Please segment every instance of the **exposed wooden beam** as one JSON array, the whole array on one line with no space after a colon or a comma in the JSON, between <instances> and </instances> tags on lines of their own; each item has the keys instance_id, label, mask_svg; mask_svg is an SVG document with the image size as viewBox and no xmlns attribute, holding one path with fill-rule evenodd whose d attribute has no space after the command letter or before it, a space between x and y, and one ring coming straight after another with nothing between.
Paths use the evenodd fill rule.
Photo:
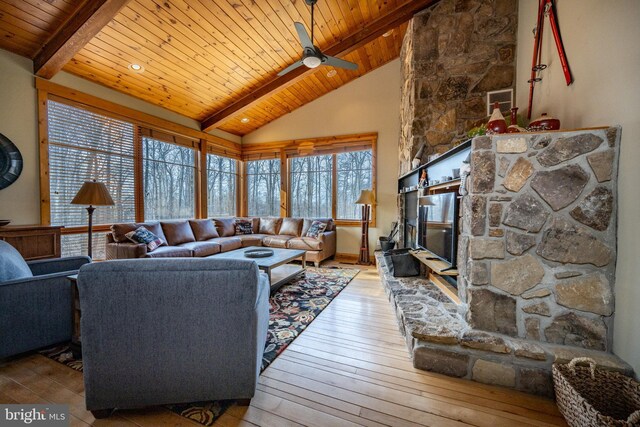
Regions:
<instances>
[{"instance_id":1,"label":"exposed wooden beam","mask_svg":"<svg viewBox=\"0 0 640 427\"><path fill-rule=\"evenodd\" d=\"M34 59L34 73L39 77L50 79L58 72L97 34L101 31L130 0L87 0L55 33L47 43L39 50Z\"/></svg>"},{"instance_id":2,"label":"exposed wooden beam","mask_svg":"<svg viewBox=\"0 0 640 427\"><path fill-rule=\"evenodd\" d=\"M337 43L323 50L324 55L341 57L363 46L381 36L389 30L396 28L413 17L418 12L439 2L439 0L407 0L388 13L367 24L362 28L342 39ZM233 115L239 114L248 109L264 98L295 83L314 70L305 67L301 67L285 75L278 77L221 110L215 113L201 122L201 129L205 131L218 126Z\"/></svg>"}]
</instances>

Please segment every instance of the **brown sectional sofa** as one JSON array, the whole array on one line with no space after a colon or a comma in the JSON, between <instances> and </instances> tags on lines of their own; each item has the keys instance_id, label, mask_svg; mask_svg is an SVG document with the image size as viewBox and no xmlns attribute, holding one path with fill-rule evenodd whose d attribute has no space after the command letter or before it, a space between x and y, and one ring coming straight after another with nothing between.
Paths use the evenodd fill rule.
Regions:
<instances>
[{"instance_id":1,"label":"brown sectional sofa","mask_svg":"<svg viewBox=\"0 0 640 427\"><path fill-rule=\"evenodd\" d=\"M299 249L307 251L306 259L319 266L322 261L335 255L336 249L336 235L335 224L331 218L306 219L298 218L221 218L217 219L194 219L188 220L114 224L111 228L111 233L107 235L106 252L106 259L177 257L205 257L249 246L263 246L277 248ZM137 244L130 241L124 234L137 229L141 226L145 227L163 241L163 245L150 252L145 244ZM316 238L305 236L314 220L327 223L327 229ZM252 233L236 235L235 220L244 220L251 221Z\"/></svg>"}]
</instances>

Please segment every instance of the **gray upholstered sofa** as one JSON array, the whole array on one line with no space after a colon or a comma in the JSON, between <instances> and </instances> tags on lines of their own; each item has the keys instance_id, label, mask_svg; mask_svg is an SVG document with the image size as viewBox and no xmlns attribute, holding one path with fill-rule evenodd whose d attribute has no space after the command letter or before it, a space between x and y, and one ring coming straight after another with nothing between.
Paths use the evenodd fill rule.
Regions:
<instances>
[{"instance_id":1,"label":"gray upholstered sofa","mask_svg":"<svg viewBox=\"0 0 640 427\"><path fill-rule=\"evenodd\" d=\"M153 405L225 399L242 399L245 405L254 395L266 341L269 319L269 285L266 275L260 272L255 262L249 260L179 259L122 260L91 264L81 268L78 278L81 318L86 406L97 417L108 416L113 408L135 408Z\"/></svg>"},{"instance_id":2,"label":"gray upholstered sofa","mask_svg":"<svg viewBox=\"0 0 640 427\"><path fill-rule=\"evenodd\" d=\"M76 273L81 266L92 261L87 257L73 257L25 262L19 252L6 242L0 240L0 359L47 346L70 341L72 334L72 307L71 284L67 277Z\"/></svg>"},{"instance_id":3,"label":"gray upholstered sofa","mask_svg":"<svg viewBox=\"0 0 640 427\"><path fill-rule=\"evenodd\" d=\"M304 219L300 218L222 218L218 219L210 219L114 224L111 228L111 233L107 235L106 252L107 259L176 257L205 257L249 246L264 246L278 248L299 249L306 250L306 260L314 262L317 267L322 261L335 255L336 251L336 235L335 224L331 218ZM146 245L133 243L124 234L136 229L142 225L163 241L163 245L153 251L149 252ZM315 220L327 223L326 230L316 238L306 236L307 232ZM237 234L235 225L238 220L252 221L252 234Z\"/></svg>"}]
</instances>

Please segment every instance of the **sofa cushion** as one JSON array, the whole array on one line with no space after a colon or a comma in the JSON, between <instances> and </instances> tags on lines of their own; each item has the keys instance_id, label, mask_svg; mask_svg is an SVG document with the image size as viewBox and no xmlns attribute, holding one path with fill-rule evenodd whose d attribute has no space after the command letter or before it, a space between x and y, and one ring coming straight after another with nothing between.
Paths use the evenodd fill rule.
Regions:
<instances>
[{"instance_id":1,"label":"sofa cushion","mask_svg":"<svg viewBox=\"0 0 640 427\"><path fill-rule=\"evenodd\" d=\"M281 227L278 234L283 235L300 236L300 232L304 221L300 218L283 218Z\"/></svg>"},{"instance_id":2,"label":"sofa cushion","mask_svg":"<svg viewBox=\"0 0 640 427\"><path fill-rule=\"evenodd\" d=\"M220 237L227 237L235 235L235 218L221 218L219 219L215 219L213 220L217 229L218 233Z\"/></svg>"},{"instance_id":3,"label":"sofa cushion","mask_svg":"<svg viewBox=\"0 0 640 427\"><path fill-rule=\"evenodd\" d=\"M262 234L275 235L279 234L279 230L282 222L282 218L260 218L260 224L259 233Z\"/></svg>"},{"instance_id":4,"label":"sofa cushion","mask_svg":"<svg viewBox=\"0 0 640 427\"><path fill-rule=\"evenodd\" d=\"M128 233L137 229L142 226L154 234L162 240L164 245L168 244L166 237L159 222L145 222L143 223L127 223L113 224L110 228L112 232L112 238L117 243L125 243L130 242L126 235Z\"/></svg>"},{"instance_id":5,"label":"sofa cushion","mask_svg":"<svg viewBox=\"0 0 640 427\"><path fill-rule=\"evenodd\" d=\"M191 242L180 244L179 247L191 250L194 257L204 257L213 255L221 252L221 247L218 243L206 241L198 241L194 242Z\"/></svg>"},{"instance_id":6,"label":"sofa cushion","mask_svg":"<svg viewBox=\"0 0 640 427\"><path fill-rule=\"evenodd\" d=\"M239 238L240 239L242 243L242 247L257 246L262 246L262 240L268 235L260 234L251 234L247 235L244 235L234 236Z\"/></svg>"},{"instance_id":7,"label":"sofa cushion","mask_svg":"<svg viewBox=\"0 0 640 427\"><path fill-rule=\"evenodd\" d=\"M202 241L217 237L219 237L217 230L214 223L211 219L202 219L198 220L194 219L189 221L190 226L195 237L196 241Z\"/></svg>"},{"instance_id":8,"label":"sofa cushion","mask_svg":"<svg viewBox=\"0 0 640 427\"><path fill-rule=\"evenodd\" d=\"M151 252L146 254L146 258L153 258L176 257L193 257L193 252L189 249L176 246L162 246Z\"/></svg>"},{"instance_id":9,"label":"sofa cushion","mask_svg":"<svg viewBox=\"0 0 640 427\"><path fill-rule=\"evenodd\" d=\"M287 242L294 237L293 236L283 235L271 235L263 238L263 245L265 246L279 248L287 248Z\"/></svg>"},{"instance_id":10,"label":"sofa cushion","mask_svg":"<svg viewBox=\"0 0 640 427\"><path fill-rule=\"evenodd\" d=\"M220 237L218 238L211 239L207 242L214 242L220 245L221 249L221 252L227 252L233 250L238 249L242 247L242 243L240 237Z\"/></svg>"},{"instance_id":11,"label":"sofa cushion","mask_svg":"<svg viewBox=\"0 0 640 427\"><path fill-rule=\"evenodd\" d=\"M12 246L10 244L0 240L0 282L34 277L28 265L20 253Z\"/></svg>"},{"instance_id":12,"label":"sofa cushion","mask_svg":"<svg viewBox=\"0 0 640 427\"><path fill-rule=\"evenodd\" d=\"M335 229L335 223L334 223L332 218L321 218L309 219L305 218L303 224L302 230L300 235L302 236L306 236L306 234L312 223L317 220L323 222L327 224L325 231L334 231Z\"/></svg>"},{"instance_id":13,"label":"sofa cushion","mask_svg":"<svg viewBox=\"0 0 640 427\"><path fill-rule=\"evenodd\" d=\"M235 224L235 234L236 236L241 235L249 235L254 233L252 221L248 220L238 219L236 219Z\"/></svg>"},{"instance_id":14,"label":"sofa cushion","mask_svg":"<svg viewBox=\"0 0 640 427\"><path fill-rule=\"evenodd\" d=\"M307 231L308 232L304 235L307 237L318 238L320 234L324 232L327 226L327 223L315 220L311 225Z\"/></svg>"},{"instance_id":15,"label":"sofa cushion","mask_svg":"<svg viewBox=\"0 0 640 427\"><path fill-rule=\"evenodd\" d=\"M287 248L290 249L306 250L315 251L319 251L323 249L323 243L320 239L309 237L303 236L305 237L297 237L290 239L287 243Z\"/></svg>"},{"instance_id":16,"label":"sofa cushion","mask_svg":"<svg viewBox=\"0 0 640 427\"><path fill-rule=\"evenodd\" d=\"M176 246L183 243L192 242L196 240L188 221L171 221L169 222L161 222L162 228L167 239L168 245L172 246Z\"/></svg>"},{"instance_id":17,"label":"sofa cushion","mask_svg":"<svg viewBox=\"0 0 640 427\"><path fill-rule=\"evenodd\" d=\"M135 243L142 243L146 245L149 252L150 252L163 245L163 241L157 236L146 228L141 226L134 231L127 233L126 236L129 240Z\"/></svg>"}]
</instances>

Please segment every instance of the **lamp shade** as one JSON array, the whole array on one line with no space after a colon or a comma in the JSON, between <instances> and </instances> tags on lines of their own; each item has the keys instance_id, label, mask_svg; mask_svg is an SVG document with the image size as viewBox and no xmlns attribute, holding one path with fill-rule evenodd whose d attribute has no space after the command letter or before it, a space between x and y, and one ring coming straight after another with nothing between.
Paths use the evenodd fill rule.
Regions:
<instances>
[{"instance_id":1,"label":"lamp shade","mask_svg":"<svg viewBox=\"0 0 640 427\"><path fill-rule=\"evenodd\" d=\"M80 205L90 205L101 206L114 205L114 202L109 193L104 183L93 181L85 181L84 183L74 198L71 202L71 204Z\"/></svg>"},{"instance_id":2,"label":"lamp shade","mask_svg":"<svg viewBox=\"0 0 640 427\"><path fill-rule=\"evenodd\" d=\"M366 190L361 190L360 196L359 197L355 204L373 205L376 203L374 194L371 190L365 189Z\"/></svg>"}]
</instances>

